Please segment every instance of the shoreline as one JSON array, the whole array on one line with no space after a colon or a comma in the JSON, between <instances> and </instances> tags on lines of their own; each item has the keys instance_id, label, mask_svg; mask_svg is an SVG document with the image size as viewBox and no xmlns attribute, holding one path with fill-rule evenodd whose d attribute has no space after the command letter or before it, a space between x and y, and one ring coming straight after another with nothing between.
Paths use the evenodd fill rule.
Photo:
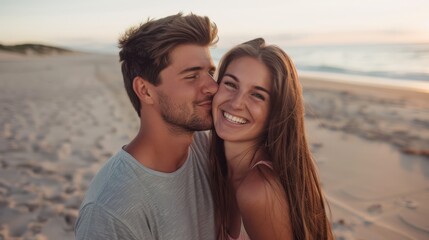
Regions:
<instances>
[{"instance_id":1,"label":"shoreline","mask_svg":"<svg viewBox=\"0 0 429 240\"><path fill-rule=\"evenodd\" d=\"M354 82L347 80L338 80L329 78L330 74L324 75L301 73L299 78L303 88L308 87L311 89L320 89L340 91L346 92L349 91L354 93L361 92L357 94L368 96L371 97L375 97L380 96L380 92L382 98L393 99L406 99L414 104L421 106L429 106L427 103L427 99L429 98L429 93L424 90L413 88L415 87L406 88L402 88L398 86L394 86L382 84L372 84L365 82Z\"/></svg>"},{"instance_id":2,"label":"shoreline","mask_svg":"<svg viewBox=\"0 0 429 240\"><path fill-rule=\"evenodd\" d=\"M409 79L393 79L380 77L376 77L357 75L352 75L330 72L332 73L325 72L303 71L298 71L300 79L310 79L314 80L347 85L361 86L368 87L388 89L394 90L405 91L419 92L420 93L429 94L429 81L421 81Z\"/></svg>"}]
</instances>

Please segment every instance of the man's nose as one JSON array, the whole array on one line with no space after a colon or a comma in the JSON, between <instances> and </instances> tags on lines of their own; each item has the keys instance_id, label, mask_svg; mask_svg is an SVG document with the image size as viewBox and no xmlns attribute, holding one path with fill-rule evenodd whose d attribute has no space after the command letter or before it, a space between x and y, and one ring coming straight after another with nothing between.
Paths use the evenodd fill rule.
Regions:
<instances>
[{"instance_id":1,"label":"man's nose","mask_svg":"<svg viewBox=\"0 0 429 240\"><path fill-rule=\"evenodd\" d=\"M207 73L205 77L204 75L204 83L203 90L204 94L214 95L217 91L218 87L218 85L214 78L213 77L210 73Z\"/></svg>"}]
</instances>

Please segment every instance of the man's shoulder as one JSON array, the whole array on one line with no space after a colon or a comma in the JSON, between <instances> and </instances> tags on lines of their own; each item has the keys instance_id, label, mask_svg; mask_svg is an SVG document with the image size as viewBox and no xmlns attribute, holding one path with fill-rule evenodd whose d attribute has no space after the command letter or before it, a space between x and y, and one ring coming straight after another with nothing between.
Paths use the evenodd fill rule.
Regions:
<instances>
[{"instance_id":1,"label":"man's shoulder","mask_svg":"<svg viewBox=\"0 0 429 240\"><path fill-rule=\"evenodd\" d=\"M194 133L193 143L191 144L191 148L190 157L196 168L193 169L196 170L206 173L204 174L208 174L209 152L210 148L210 144L211 132L209 131L199 131Z\"/></svg>"},{"instance_id":2,"label":"man's shoulder","mask_svg":"<svg viewBox=\"0 0 429 240\"><path fill-rule=\"evenodd\" d=\"M194 133L193 142L192 144L195 148L202 149L206 150L209 149L210 144L211 132L207 130L208 131L198 131Z\"/></svg>"},{"instance_id":3,"label":"man's shoulder","mask_svg":"<svg viewBox=\"0 0 429 240\"><path fill-rule=\"evenodd\" d=\"M110 232L105 229L114 229L112 234L120 237L117 239L124 239L120 236L140 236L132 222L137 219L143 223L147 213L150 210L149 203L145 200L147 195L143 181L139 176L138 165L132 157L122 149L107 161L97 173L90 184L80 208L79 213L79 217L76 224L76 233L86 236L92 236L94 230L88 226L91 226L103 231ZM131 237L125 239L141 239ZM92 239L84 237L80 239ZM100 232L97 236L104 234ZM112 239L107 237L103 239ZM99 240L104 238L95 238Z\"/></svg>"},{"instance_id":4,"label":"man's shoulder","mask_svg":"<svg viewBox=\"0 0 429 240\"><path fill-rule=\"evenodd\" d=\"M137 237L137 232L130 223L127 217L120 213L111 209L106 208L98 203L90 203L81 208L77 221L75 225L75 235L76 239L142 239Z\"/></svg>"},{"instance_id":5,"label":"man's shoulder","mask_svg":"<svg viewBox=\"0 0 429 240\"><path fill-rule=\"evenodd\" d=\"M141 180L135 172L137 164L133 163L132 159L130 160L125 151L121 150L109 159L98 172L92 180L86 193L85 198L81 206L83 209L86 205L95 204L106 209L119 209L126 204L132 205L142 201L137 201L133 198L138 198L135 193L139 187L138 193L143 194L141 189L142 185Z\"/></svg>"}]
</instances>

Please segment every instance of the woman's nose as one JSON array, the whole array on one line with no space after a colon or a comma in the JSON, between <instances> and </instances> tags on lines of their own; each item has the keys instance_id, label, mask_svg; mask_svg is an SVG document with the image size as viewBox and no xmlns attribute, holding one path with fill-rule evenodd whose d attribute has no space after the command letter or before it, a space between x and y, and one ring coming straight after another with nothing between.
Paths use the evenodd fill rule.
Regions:
<instances>
[{"instance_id":1,"label":"woman's nose","mask_svg":"<svg viewBox=\"0 0 429 240\"><path fill-rule=\"evenodd\" d=\"M244 94L240 93L241 92L236 92L231 99L230 102L231 107L233 107L235 109L241 109L243 107L244 103Z\"/></svg>"}]
</instances>

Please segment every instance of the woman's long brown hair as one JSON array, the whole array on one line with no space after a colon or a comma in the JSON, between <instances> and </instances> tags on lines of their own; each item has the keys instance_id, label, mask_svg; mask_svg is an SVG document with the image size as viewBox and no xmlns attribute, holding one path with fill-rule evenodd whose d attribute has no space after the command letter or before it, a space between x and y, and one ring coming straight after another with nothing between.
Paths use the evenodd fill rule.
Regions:
<instances>
[{"instance_id":1,"label":"woman's long brown hair","mask_svg":"<svg viewBox=\"0 0 429 240\"><path fill-rule=\"evenodd\" d=\"M304 124L304 105L301 87L294 64L285 52L275 45L265 45L264 39L258 38L235 47L226 53L222 58L217 76L219 84L228 66L232 61L242 57L252 57L264 63L271 73L272 83L272 88L269 117L266 131L261 136L261 146L264 146L272 162L273 170L278 178L285 192L289 206L289 213L294 239L333 239L330 223L325 209L326 203L323 196L316 167L311 155L305 135ZM216 214L217 231L218 239L227 239L227 226L231 211L232 191L227 181L228 173L223 140L213 131L210 151L211 173L211 182Z\"/></svg>"}]
</instances>

